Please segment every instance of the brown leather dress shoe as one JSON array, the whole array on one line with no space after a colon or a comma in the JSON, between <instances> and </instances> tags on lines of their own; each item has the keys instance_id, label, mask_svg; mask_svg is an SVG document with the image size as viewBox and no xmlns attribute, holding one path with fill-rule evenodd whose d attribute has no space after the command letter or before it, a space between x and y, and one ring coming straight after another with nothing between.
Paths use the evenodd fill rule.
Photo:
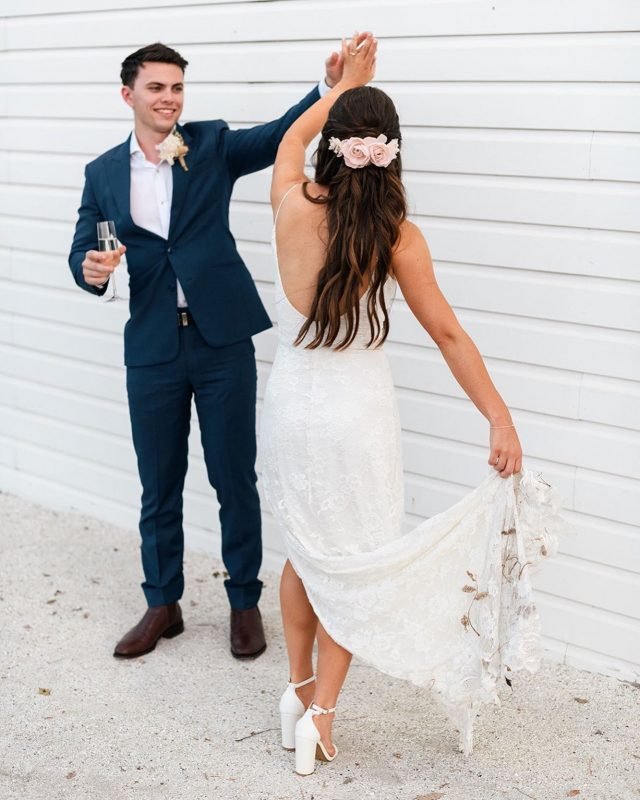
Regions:
<instances>
[{"instance_id":1,"label":"brown leather dress shoe","mask_svg":"<svg viewBox=\"0 0 640 800\"><path fill-rule=\"evenodd\" d=\"M149 607L142 618L117 644L113 654L116 658L134 658L152 651L160 638L172 638L183 632L184 628L180 606L176 603L154 607Z\"/></svg>"},{"instance_id":2,"label":"brown leather dress shoe","mask_svg":"<svg viewBox=\"0 0 640 800\"><path fill-rule=\"evenodd\" d=\"M256 658L264 652L267 646L260 612L257 606L249 609L231 609L230 634L231 652L233 656L240 659L245 658Z\"/></svg>"}]
</instances>

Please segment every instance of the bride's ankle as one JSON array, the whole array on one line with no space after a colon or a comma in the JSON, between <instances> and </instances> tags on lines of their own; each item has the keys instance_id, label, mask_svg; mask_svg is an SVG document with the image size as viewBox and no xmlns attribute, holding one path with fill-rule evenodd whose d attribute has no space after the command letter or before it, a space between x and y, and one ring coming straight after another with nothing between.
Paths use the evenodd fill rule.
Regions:
<instances>
[{"instance_id":1,"label":"bride's ankle","mask_svg":"<svg viewBox=\"0 0 640 800\"><path fill-rule=\"evenodd\" d=\"M315 674L312 669L304 670L300 672L293 672L289 674L289 682L294 684L307 683L308 680L310 685L315 685L315 681L316 679Z\"/></svg>"},{"instance_id":2,"label":"bride's ankle","mask_svg":"<svg viewBox=\"0 0 640 800\"><path fill-rule=\"evenodd\" d=\"M312 681L311 680L303 686L298 687L295 689L295 693L298 698L303 704L306 709L310 704L313 699L316 684L315 683L315 676ZM298 680L297 680L291 675L290 680L291 683L299 683L308 680L308 677Z\"/></svg>"},{"instance_id":3,"label":"bride's ankle","mask_svg":"<svg viewBox=\"0 0 640 800\"><path fill-rule=\"evenodd\" d=\"M336 701L319 702L317 692L313 698L313 704L316 708L316 712L314 716L326 719L334 719L336 708Z\"/></svg>"},{"instance_id":4,"label":"bride's ankle","mask_svg":"<svg viewBox=\"0 0 640 800\"><path fill-rule=\"evenodd\" d=\"M309 687L306 686L296 689L296 694L301 701L305 707L306 710L312 701L313 697L313 686Z\"/></svg>"}]
</instances>

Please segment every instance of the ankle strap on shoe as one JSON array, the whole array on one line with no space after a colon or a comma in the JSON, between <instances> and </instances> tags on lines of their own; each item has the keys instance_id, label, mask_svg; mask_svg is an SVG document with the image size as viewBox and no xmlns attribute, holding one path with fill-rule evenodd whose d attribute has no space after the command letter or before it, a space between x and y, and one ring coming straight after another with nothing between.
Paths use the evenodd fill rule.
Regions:
<instances>
[{"instance_id":1,"label":"ankle strap on shoe","mask_svg":"<svg viewBox=\"0 0 640 800\"><path fill-rule=\"evenodd\" d=\"M313 711L314 715L317 714L323 715L335 712L336 710L336 706L330 709L326 709L312 702L309 707Z\"/></svg>"},{"instance_id":2,"label":"ankle strap on shoe","mask_svg":"<svg viewBox=\"0 0 640 800\"><path fill-rule=\"evenodd\" d=\"M311 683L312 682L316 680L316 676L312 675L311 677L301 682L297 683L292 683L294 682L289 681L289 685L290 685L295 689L300 688Z\"/></svg>"}]
</instances>

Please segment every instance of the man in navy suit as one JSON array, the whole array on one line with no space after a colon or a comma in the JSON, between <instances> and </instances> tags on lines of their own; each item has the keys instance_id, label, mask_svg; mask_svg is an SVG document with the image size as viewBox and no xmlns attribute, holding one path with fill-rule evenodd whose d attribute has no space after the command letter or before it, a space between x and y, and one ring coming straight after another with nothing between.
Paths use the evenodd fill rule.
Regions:
<instances>
[{"instance_id":1,"label":"man in navy suit","mask_svg":"<svg viewBox=\"0 0 640 800\"><path fill-rule=\"evenodd\" d=\"M157 42L129 55L122 64L122 96L134 113L134 129L128 140L89 163L69 261L75 282L85 290L103 296L125 246L116 254L97 252L96 222L113 219L119 240L125 245L130 282L130 317L125 328L125 357L129 410L142 490L140 526L144 592L148 608L141 620L117 644L113 655L127 659L152 651L161 637L170 638L182 632L183 624L179 602L184 590L182 509L192 395L196 404L208 477L219 500L223 560L229 576L225 583L231 609L230 641L232 654L239 658L257 657L267 648L258 603L263 583L257 578L262 558L260 505L256 487L255 458L256 363L251 336L272 326L229 228L229 203L235 179L273 164L281 137L296 118L341 77L342 65L336 53L327 58L325 80L276 121L244 130L231 130L223 120L177 124L183 107L185 61L176 51ZM174 142L173 131L184 155L178 161L176 148L161 160L157 144Z\"/></svg>"}]
</instances>

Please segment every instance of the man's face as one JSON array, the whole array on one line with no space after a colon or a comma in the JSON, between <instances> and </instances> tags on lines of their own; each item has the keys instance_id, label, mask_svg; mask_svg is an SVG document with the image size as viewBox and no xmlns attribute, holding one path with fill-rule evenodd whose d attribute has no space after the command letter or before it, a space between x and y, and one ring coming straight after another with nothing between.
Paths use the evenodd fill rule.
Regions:
<instances>
[{"instance_id":1,"label":"man's face","mask_svg":"<svg viewBox=\"0 0 640 800\"><path fill-rule=\"evenodd\" d=\"M180 67L174 64L150 62L144 62L140 68L133 87L123 86L121 92L126 103L133 109L136 128L159 134L168 135L181 115L184 101L184 75Z\"/></svg>"}]
</instances>

